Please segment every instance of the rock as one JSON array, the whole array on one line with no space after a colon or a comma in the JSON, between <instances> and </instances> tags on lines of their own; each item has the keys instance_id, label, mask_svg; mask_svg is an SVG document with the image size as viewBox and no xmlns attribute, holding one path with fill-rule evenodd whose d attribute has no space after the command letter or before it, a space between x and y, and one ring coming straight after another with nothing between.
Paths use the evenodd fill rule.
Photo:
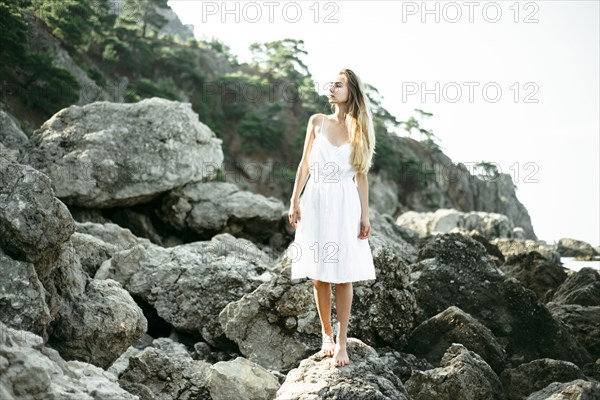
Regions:
<instances>
[{"instance_id":1,"label":"rock","mask_svg":"<svg viewBox=\"0 0 600 400\"><path fill-rule=\"evenodd\" d=\"M402 214L397 218L396 223L403 226L407 226L417 231L423 237L440 233L458 232L467 233L475 230L488 240L499 238L513 238L512 234L514 227L512 221L505 215L493 213L477 211L473 211L466 213L458 211L454 209L446 209L442 208L432 212L423 212L409 211Z\"/></svg>"},{"instance_id":2,"label":"rock","mask_svg":"<svg viewBox=\"0 0 600 400\"><path fill-rule=\"evenodd\" d=\"M27 147L27 163L49 175L57 197L70 205L92 208L107 208L133 205L147 202L164 192L194 181L201 181L211 175L223 161L221 142L210 129L199 121L190 104L171 101L155 97L131 104L123 103L97 102L83 106L71 106L60 111L35 131Z\"/></svg>"},{"instance_id":3,"label":"rock","mask_svg":"<svg viewBox=\"0 0 600 400\"><path fill-rule=\"evenodd\" d=\"M246 400L272 400L280 386L276 378L264 368L242 357L237 357L235 360L219 362L211 366L208 371L206 385L210 393L212 400L228 400L233 399Z\"/></svg>"},{"instance_id":4,"label":"rock","mask_svg":"<svg viewBox=\"0 0 600 400\"><path fill-rule=\"evenodd\" d=\"M136 340L147 330L147 321L141 310L130 296L119 283L113 280L99 280L93 279L86 285L84 301L71 304L71 308L63 309L53 325L53 332L50 344L61 353L64 358L82 360L106 369Z\"/></svg>"},{"instance_id":5,"label":"rock","mask_svg":"<svg viewBox=\"0 0 600 400\"><path fill-rule=\"evenodd\" d=\"M578 304L584 306L600 306L600 272L591 268L586 267L581 269L567 279L557 290L552 298L552 302L559 304Z\"/></svg>"},{"instance_id":6,"label":"rock","mask_svg":"<svg viewBox=\"0 0 600 400\"><path fill-rule=\"evenodd\" d=\"M178 344L170 346L166 345L166 350L152 346L145 348L137 354L130 357L127 368L120 375L118 381L123 388L143 399L187 399L212 400L206 386L206 377L210 364L200 360L195 360L190 356L185 357L185 353L181 348L174 356L172 353L173 349L184 345Z\"/></svg>"},{"instance_id":7,"label":"rock","mask_svg":"<svg viewBox=\"0 0 600 400\"><path fill-rule=\"evenodd\" d=\"M79 257L83 269L91 278L95 275L98 269L103 262L111 258L117 251L117 247L111 244L105 242L91 235L75 232L70 239L73 244L74 251Z\"/></svg>"},{"instance_id":8,"label":"rock","mask_svg":"<svg viewBox=\"0 0 600 400\"><path fill-rule=\"evenodd\" d=\"M66 206L54 196L50 179L42 173L28 166L1 160L0 167L0 246L6 254L15 260L34 263L39 279L43 279L51 272L53 263L58 256L61 246L71 235L75 230L75 224Z\"/></svg>"},{"instance_id":9,"label":"rock","mask_svg":"<svg viewBox=\"0 0 600 400\"><path fill-rule=\"evenodd\" d=\"M570 238L562 238L558 241L556 251L563 257L584 257L590 259L598 254L594 248L590 244L586 242Z\"/></svg>"},{"instance_id":10,"label":"rock","mask_svg":"<svg viewBox=\"0 0 600 400\"><path fill-rule=\"evenodd\" d=\"M93 236L111 245L115 246L117 251L121 251L130 249L136 245L149 246L153 244L148 239L136 237L129 229L123 228L116 224L110 223L76 222L76 228L77 232Z\"/></svg>"},{"instance_id":11,"label":"rock","mask_svg":"<svg viewBox=\"0 0 600 400\"><path fill-rule=\"evenodd\" d=\"M466 236L454 232L424 239L420 246L418 262L411 265L411 287L415 294L421 312L416 322L420 323L453 305L471 315L492 331L499 343L503 346L512 365L544 357L571 361L580 366L591 360L586 350L574 339L566 326L553 318L549 311L537 298L533 292L525 288L513 278L505 278L480 243Z\"/></svg>"},{"instance_id":12,"label":"rock","mask_svg":"<svg viewBox=\"0 0 600 400\"><path fill-rule=\"evenodd\" d=\"M422 323L413 331L404 350L417 356L425 358L433 365L437 367L446 350L453 343L460 343L470 350L481 356L492 368L498 374L504 369L506 362L506 354L490 330L470 315L459 308L451 305L445 310Z\"/></svg>"},{"instance_id":13,"label":"rock","mask_svg":"<svg viewBox=\"0 0 600 400\"><path fill-rule=\"evenodd\" d=\"M387 347L376 349L380 356L380 358L392 371L398 377L404 382L409 379L413 371L418 370L422 371L435 368L427 360L419 358L412 354L408 353L399 352L386 346Z\"/></svg>"},{"instance_id":14,"label":"rock","mask_svg":"<svg viewBox=\"0 0 600 400\"><path fill-rule=\"evenodd\" d=\"M319 350L321 341L319 319L314 302L311 281L290 281L290 267L287 266L269 282L262 284L254 291L227 305L219 315L219 321L226 336L237 344L242 354L251 361L269 369L288 370L297 365L298 361Z\"/></svg>"},{"instance_id":15,"label":"rock","mask_svg":"<svg viewBox=\"0 0 600 400\"><path fill-rule=\"evenodd\" d=\"M37 276L34 265L28 262L14 260L7 256L0 248L0 319L7 325L15 329L30 331L40 336L47 338L46 330L52 319L49 308L45 300L45 291Z\"/></svg>"},{"instance_id":16,"label":"rock","mask_svg":"<svg viewBox=\"0 0 600 400\"><path fill-rule=\"evenodd\" d=\"M99 279L113 279L121 283L132 295L137 296L154 307L159 315L175 328L184 332L199 334L208 342L216 346L226 346L230 343L225 340L217 317L225 306L257 288L261 284L271 279L273 275L268 257L252 243L244 239L237 239L228 234L220 234L205 242L195 242L169 248L164 248L154 245L137 245L128 250L118 252L109 260L102 264L95 277Z\"/></svg>"},{"instance_id":17,"label":"rock","mask_svg":"<svg viewBox=\"0 0 600 400\"><path fill-rule=\"evenodd\" d=\"M279 231L282 214L287 211L281 201L273 197L267 197L247 191L240 190L235 184L222 182L195 182L169 192L165 197L158 216L168 225L176 230L190 232L197 235L209 237L218 233L229 233L235 236L262 242L267 240Z\"/></svg>"},{"instance_id":18,"label":"rock","mask_svg":"<svg viewBox=\"0 0 600 400\"><path fill-rule=\"evenodd\" d=\"M554 317L562 322L570 328L577 341L583 345L594 359L600 357L600 306L583 306L576 304L559 304L551 302L546 305Z\"/></svg>"},{"instance_id":19,"label":"rock","mask_svg":"<svg viewBox=\"0 0 600 400\"><path fill-rule=\"evenodd\" d=\"M398 204L398 183L388 179L383 178L380 174L369 174L369 206L371 211L373 209L382 214L388 214L392 215L395 214Z\"/></svg>"},{"instance_id":20,"label":"rock","mask_svg":"<svg viewBox=\"0 0 600 400\"><path fill-rule=\"evenodd\" d=\"M498 247L504 256L506 258L523 253L535 251L551 262L554 263L560 264L560 254L553 249L552 246L547 245L544 241L540 241L517 239L498 238L490 241L490 242Z\"/></svg>"},{"instance_id":21,"label":"rock","mask_svg":"<svg viewBox=\"0 0 600 400\"><path fill-rule=\"evenodd\" d=\"M12 329L0 321L0 398L9 400L15 399L108 400L114 399L135 400L140 399L122 389L112 374L92 365L76 361L67 362L61 358L57 351L48 347L44 347L42 338L30 332Z\"/></svg>"},{"instance_id":22,"label":"rock","mask_svg":"<svg viewBox=\"0 0 600 400\"><path fill-rule=\"evenodd\" d=\"M487 363L476 353L467 349L460 344L456 343L450 346L442 358L439 368L425 371L415 371L405 384L406 389L412 400L433 399L440 400L452 400L459 399L463 400L498 399L504 399L502 384L498 377Z\"/></svg>"},{"instance_id":23,"label":"rock","mask_svg":"<svg viewBox=\"0 0 600 400\"><path fill-rule=\"evenodd\" d=\"M376 350L357 339L348 337L347 348L350 361L349 365L341 367L332 366L331 358L318 353L302 361L299 366L288 373L285 381L278 391L275 400L338 399L385 399L408 400L409 398L400 380L378 356Z\"/></svg>"},{"instance_id":24,"label":"rock","mask_svg":"<svg viewBox=\"0 0 600 400\"><path fill-rule=\"evenodd\" d=\"M553 382L545 388L534 393L527 397L527 400L570 399L585 400L597 400L600 396L600 384L597 382L591 382L579 379L567 383Z\"/></svg>"},{"instance_id":25,"label":"rock","mask_svg":"<svg viewBox=\"0 0 600 400\"><path fill-rule=\"evenodd\" d=\"M525 398L532 393L536 391L544 388L553 382L568 382L578 379L586 379L581 371L575 364L565 361L544 358L532 361L521 365L516 368L504 370L500 376L508 400L519 400Z\"/></svg>"},{"instance_id":26,"label":"rock","mask_svg":"<svg viewBox=\"0 0 600 400\"><path fill-rule=\"evenodd\" d=\"M598 358L595 362L586 364L582 369L583 373L588 377L600 382L600 358Z\"/></svg>"},{"instance_id":27,"label":"rock","mask_svg":"<svg viewBox=\"0 0 600 400\"><path fill-rule=\"evenodd\" d=\"M3 157L12 162L18 162L21 156L21 151L27 142L28 138L20 127L18 121L4 110L0 109L0 165Z\"/></svg>"},{"instance_id":28,"label":"rock","mask_svg":"<svg viewBox=\"0 0 600 400\"><path fill-rule=\"evenodd\" d=\"M515 278L524 286L533 291L542 302L546 302L550 300L556 289L567 279L567 275L561 266L548 260L536 251L532 251L510 256L500 268L504 272L506 276Z\"/></svg>"}]
</instances>

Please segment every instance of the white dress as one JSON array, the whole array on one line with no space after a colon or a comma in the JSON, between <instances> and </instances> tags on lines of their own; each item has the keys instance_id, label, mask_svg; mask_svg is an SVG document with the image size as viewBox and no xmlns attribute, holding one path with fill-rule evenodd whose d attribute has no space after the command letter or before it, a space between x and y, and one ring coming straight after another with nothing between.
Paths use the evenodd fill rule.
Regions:
<instances>
[{"instance_id":1,"label":"white dress","mask_svg":"<svg viewBox=\"0 0 600 400\"><path fill-rule=\"evenodd\" d=\"M351 144L347 143L337 146L333 145L326 136L323 129L326 118L323 114L323 123L313 142L309 158L309 176L303 193L299 199L301 219L297 224L294 240L288 249L291 263L291 279L308 278L334 283L341 283L375 279L375 270L368 239L359 239L361 209L359 193L353 178L356 172L350 161Z\"/></svg>"}]
</instances>

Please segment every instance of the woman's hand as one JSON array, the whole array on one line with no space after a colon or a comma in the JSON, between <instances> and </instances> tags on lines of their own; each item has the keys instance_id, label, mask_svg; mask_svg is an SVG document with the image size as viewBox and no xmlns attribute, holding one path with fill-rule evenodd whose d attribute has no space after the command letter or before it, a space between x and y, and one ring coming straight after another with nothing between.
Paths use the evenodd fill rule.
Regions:
<instances>
[{"instance_id":1,"label":"woman's hand","mask_svg":"<svg viewBox=\"0 0 600 400\"><path fill-rule=\"evenodd\" d=\"M288 218L291 225L295 230L297 226L296 220L301 222L301 211L300 207L298 203L292 203L289 210L288 214Z\"/></svg>"},{"instance_id":2,"label":"woman's hand","mask_svg":"<svg viewBox=\"0 0 600 400\"><path fill-rule=\"evenodd\" d=\"M360 221L360 232L358 238L361 239L366 239L370 237L371 231L371 226L369 221L369 217L365 217L361 216Z\"/></svg>"}]
</instances>

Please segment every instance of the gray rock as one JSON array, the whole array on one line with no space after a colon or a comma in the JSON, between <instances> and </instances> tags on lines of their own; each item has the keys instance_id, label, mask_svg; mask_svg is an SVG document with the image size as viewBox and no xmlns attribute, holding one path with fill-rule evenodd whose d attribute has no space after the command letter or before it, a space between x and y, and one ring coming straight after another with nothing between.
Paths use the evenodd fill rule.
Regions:
<instances>
[{"instance_id":1,"label":"gray rock","mask_svg":"<svg viewBox=\"0 0 600 400\"><path fill-rule=\"evenodd\" d=\"M129 206L149 201L160 194L192 181L200 181L208 177L223 161L221 142L209 128L200 122L188 103L180 103L158 98L153 98L130 104L122 103L98 102L82 106L71 106L60 111L35 131L28 145L27 163L50 176L56 195L67 204L91 208L107 208L121 206Z\"/></svg>"},{"instance_id":2,"label":"gray rock","mask_svg":"<svg viewBox=\"0 0 600 400\"><path fill-rule=\"evenodd\" d=\"M200 360L195 360L190 357L186 357L181 353L177 356L173 356L169 350L164 350L150 345L129 358L127 368L120 374L118 382L127 391L138 396L142 399L156 400L161 399L185 399L212 400L206 386L206 378L210 364Z\"/></svg>"},{"instance_id":3,"label":"gray rock","mask_svg":"<svg viewBox=\"0 0 600 400\"><path fill-rule=\"evenodd\" d=\"M500 376L508 400L519 400L525 398L532 393L544 388L553 382L569 382L573 380L585 378L582 372L575 364L565 361L544 358L532 361L521 365L516 368L504 370Z\"/></svg>"},{"instance_id":4,"label":"gray rock","mask_svg":"<svg viewBox=\"0 0 600 400\"><path fill-rule=\"evenodd\" d=\"M510 256L500 268L506 276L515 278L524 286L533 291L542 302L546 302L550 300L556 289L567 279L567 275L561 265L548 260L536 251L532 251Z\"/></svg>"},{"instance_id":5,"label":"gray rock","mask_svg":"<svg viewBox=\"0 0 600 400\"><path fill-rule=\"evenodd\" d=\"M466 400L473 400L490 399L499 400L504 398L502 385L498 377L487 363L476 353L467 349L460 344L455 343L450 346L442 358L440 368L424 371L415 371L409 380L404 384L412 400L453 400L457 399Z\"/></svg>"},{"instance_id":6,"label":"gray rock","mask_svg":"<svg viewBox=\"0 0 600 400\"><path fill-rule=\"evenodd\" d=\"M50 343L66 359L82 360L104 368L109 366L135 341L147 330L147 321L141 310L130 296L119 283L113 280L99 280L93 279L86 286L83 301L71 303L69 308L63 308L53 326L53 331Z\"/></svg>"},{"instance_id":7,"label":"gray rock","mask_svg":"<svg viewBox=\"0 0 600 400\"><path fill-rule=\"evenodd\" d=\"M565 325L554 319L548 310L531 291L525 288L515 278L506 278L495 265L483 246L478 242L466 236L454 232L424 239L420 247L418 262L412 265L411 283L418 305L422 312L417 323L433 316L453 305L460 308L477 319L493 332L498 341L505 349L511 365L517 365L521 363L544 357L570 361L580 366L591 360L589 354L575 339Z\"/></svg>"},{"instance_id":8,"label":"gray rock","mask_svg":"<svg viewBox=\"0 0 600 400\"><path fill-rule=\"evenodd\" d=\"M570 238L561 238L557 244L557 252L563 257L582 257L587 258L591 260L593 257L599 255L596 251L589 243L582 241Z\"/></svg>"},{"instance_id":9,"label":"gray rock","mask_svg":"<svg viewBox=\"0 0 600 400\"><path fill-rule=\"evenodd\" d=\"M272 400L280 386L276 378L268 371L262 367L242 357L238 357L234 360L218 362L209 368L207 376L206 385L210 393L212 400L228 400L232 399L243 400Z\"/></svg>"},{"instance_id":10,"label":"gray rock","mask_svg":"<svg viewBox=\"0 0 600 400\"><path fill-rule=\"evenodd\" d=\"M133 295L138 296L155 308L159 316L179 330L191 333L199 333L208 342L217 346L227 344L219 341L224 339L218 320L218 315L225 306L257 288L261 284L271 279L273 275L268 257L252 243L244 239L237 239L229 234L220 234L205 242L195 242L169 248L164 248L154 245L137 245L128 250L118 252L109 260L102 264L95 277L101 279L111 278L119 282Z\"/></svg>"},{"instance_id":11,"label":"gray rock","mask_svg":"<svg viewBox=\"0 0 600 400\"><path fill-rule=\"evenodd\" d=\"M0 320L9 326L15 329L30 331L40 336L47 338L46 330L52 319L49 308L45 300L45 291L37 276L34 265L25 261L16 261L9 257L0 248Z\"/></svg>"},{"instance_id":12,"label":"gray rock","mask_svg":"<svg viewBox=\"0 0 600 400\"><path fill-rule=\"evenodd\" d=\"M217 233L229 233L237 237L251 238L261 242L266 240L278 232L282 216L286 209L281 201L273 197L267 197L247 191L240 190L235 184L222 182L195 182L171 191L165 197L162 206L158 215L166 224L177 230L183 230L202 235L209 235Z\"/></svg>"},{"instance_id":13,"label":"gray rock","mask_svg":"<svg viewBox=\"0 0 600 400\"><path fill-rule=\"evenodd\" d=\"M15 399L81 400L138 400L139 398L122 389L112 374L106 372L96 366L76 361L65 362L56 350L44 346L42 338L30 332L12 329L0 321L0 398L8 400Z\"/></svg>"},{"instance_id":14,"label":"gray rock","mask_svg":"<svg viewBox=\"0 0 600 400\"><path fill-rule=\"evenodd\" d=\"M418 370L422 371L435 368L425 359L417 358L414 354L399 352L386 346L387 347L376 349L380 355L380 358L393 372L397 376L404 382L409 379L413 371Z\"/></svg>"},{"instance_id":15,"label":"gray rock","mask_svg":"<svg viewBox=\"0 0 600 400\"><path fill-rule=\"evenodd\" d=\"M338 367L332 366L332 357L324 357L320 352L302 361L299 366L288 373L285 381L279 389L275 398L277 400L342 399L381 399L408 400L409 397L401 381L378 356L375 350L358 339L348 338L347 348L350 364L346 366Z\"/></svg>"},{"instance_id":16,"label":"gray rock","mask_svg":"<svg viewBox=\"0 0 600 400\"><path fill-rule=\"evenodd\" d=\"M21 156L21 150L27 142L28 138L19 126L18 121L4 110L0 109L0 161L2 156L12 162L17 162Z\"/></svg>"},{"instance_id":17,"label":"gray rock","mask_svg":"<svg viewBox=\"0 0 600 400\"><path fill-rule=\"evenodd\" d=\"M42 173L28 166L10 162L5 160L0 162L0 246L8 256L16 260L34 263L39 279L43 279L51 272L53 263L58 256L61 246L71 235L75 230L75 224L66 206L54 196L50 179Z\"/></svg>"},{"instance_id":18,"label":"gray rock","mask_svg":"<svg viewBox=\"0 0 600 400\"><path fill-rule=\"evenodd\" d=\"M117 251L117 247L111 244L105 242L91 235L75 232L70 239L73 244L74 250L79 257L83 269L91 278L95 275L98 269L103 262L111 258Z\"/></svg>"},{"instance_id":19,"label":"gray rock","mask_svg":"<svg viewBox=\"0 0 600 400\"><path fill-rule=\"evenodd\" d=\"M560 304L577 304L585 306L600 306L600 272L591 268L586 267L581 269L567 279L557 290L552 298L552 302Z\"/></svg>"},{"instance_id":20,"label":"gray rock","mask_svg":"<svg viewBox=\"0 0 600 400\"><path fill-rule=\"evenodd\" d=\"M575 337L588 351L594 359L600 358L600 306L583 306L576 304L559 304L551 302L546 305L554 317L568 326Z\"/></svg>"},{"instance_id":21,"label":"gray rock","mask_svg":"<svg viewBox=\"0 0 600 400\"><path fill-rule=\"evenodd\" d=\"M527 400L559 400L566 399L589 400L596 400L600 399L600 384L597 382L592 382L579 379L567 383L553 382L545 388L534 393L527 397Z\"/></svg>"},{"instance_id":22,"label":"gray rock","mask_svg":"<svg viewBox=\"0 0 600 400\"><path fill-rule=\"evenodd\" d=\"M490 240L497 238L513 238L512 234L514 227L512 221L505 215L479 211L472 211L467 213L458 211L454 209L443 209L438 209L434 212L425 212L409 211L402 214L396 219L396 223L403 226L407 226L417 231L423 237L440 233L458 232L467 233L472 231L476 231L484 237Z\"/></svg>"},{"instance_id":23,"label":"gray rock","mask_svg":"<svg viewBox=\"0 0 600 400\"><path fill-rule=\"evenodd\" d=\"M404 350L417 356L425 358L433 365L439 367L441 358L452 343L460 343L468 349L478 354L489 364L496 373L500 373L504 368L507 360L505 352L490 330L473 317L456 306L450 306L445 310L420 324L412 333Z\"/></svg>"},{"instance_id":24,"label":"gray rock","mask_svg":"<svg viewBox=\"0 0 600 400\"><path fill-rule=\"evenodd\" d=\"M76 222L76 228L77 232L93 236L107 243L116 247L117 251L121 251L130 249L136 245L149 246L153 244L148 239L135 236L129 229L120 227L118 224L110 223Z\"/></svg>"},{"instance_id":25,"label":"gray rock","mask_svg":"<svg viewBox=\"0 0 600 400\"><path fill-rule=\"evenodd\" d=\"M540 254L551 262L556 263L561 263L560 258L560 254L554 250L553 246L551 246L542 241L538 241L525 239L518 239L498 238L490 241L490 242L498 247L506 259L513 255L535 251Z\"/></svg>"}]
</instances>

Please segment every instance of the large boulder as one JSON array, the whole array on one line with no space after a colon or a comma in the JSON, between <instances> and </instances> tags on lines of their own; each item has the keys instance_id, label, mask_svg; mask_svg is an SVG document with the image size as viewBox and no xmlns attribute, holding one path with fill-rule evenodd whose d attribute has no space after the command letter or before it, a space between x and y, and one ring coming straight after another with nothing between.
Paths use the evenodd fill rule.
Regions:
<instances>
[{"instance_id":1,"label":"large boulder","mask_svg":"<svg viewBox=\"0 0 600 400\"><path fill-rule=\"evenodd\" d=\"M402 214L396 219L396 223L400 225L409 227L417 231L423 237L440 233L458 232L465 233L476 231L484 237L489 240L497 238L511 238L515 237L513 223L506 215L479 211L461 212L454 209L443 209L438 209L434 212L425 212L409 211Z\"/></svg>"},{"instance_id":2,"label":"large boulder","mask_svg":"<svg viewBox=\"0 0 600 400\"><path fill-rule=\"evenodd\" d=\"M570 238L561 238L557 244L557 252L563 257L580 257L592 260L591 259L595 256L598 256L598 253L589 243L582 241Z\"/></svg>"},{"instance_id":3,"label":"large boulder","mask_svg":"<svg viewBox=\"0 0 600 400\"><path fill-rule=\"evenodd\" d=\"M52 319L51 313L45 298L45 291L37 276L34 265L28 262L14 260L8 256L0 248L0 320L12 328L30 331L47 339L46 330Z\"/></svg>"},{"instance_id":4,"label":"large boulder","mask_svg":"<svg viewBox=\"0 0 600 400\"><path fill-rule=\"evenodd\" d=\"M554 319L549 311L533 292L525 288L515 278L506 278L496 266L480 243L462 234L452 233L425 238L420 246L419 261L411 266L411 285L422 313L422 319L418 323L439 313L450 306L455 305L474 317L491 330L505 350L510 363L514 365L544 357L570 361L580 366L591 361L589 354L575 339L564 324Z\"/></svg>"},{"instance_id":5,"label":"large boulder","mask_svg":"<svg viewBox=\"0 0 600 400\"><path fill-rule=\"evenodd\" d=\"M502 253L505 259L509 258L511 256L534 251L540 254L551 262L556 263L561 263L560 259L560 255L554 248L543 241L514 238L497 238L490 240L490 243L496 246Z\"/></svg>"},{"instance_id":6,"label":"large boulder","mask_svg":"<svg viewBox=\"0 0 600 400\"><path fill-rule=\"evenodd\" d=\"M576 304L560 304L551 302L546 305L556 319L561 321L571 329L571 331L576 338L588 351L593 359L600 358L600 306L583 306Z\"/></svg>"},{"instance_id":7,"label":"large boulder","mask_svg":"<svg viewBox=\"0 0 600 400\"><path fill-rule=\"evenodd\" d=\"M545 388L534 393L527 397L527 400L549 400L560 399L597 400L600 396L600 383L592 381L586 381L581 379L577 379L567 383L555 382L552 383Z\"/></svg>"},{"instance_id":8,"label":"large boulder","mask_svg":"<svg viewBox=\"0 0 600 400\"><path fill-rule=\"evenodd\" d=\"M21 151L27 142L28 138L19 126L18 121L4 110L0 109L0 156L5 158L13 162L18 162L21 156Z\"/></svg>"},{"instance_id":9,"label":"large boulder","mask_svg":"<svg viewBox=\"0 0 600 400\"><path fill-rule=\"evenodd\" d=\"M30 332L12 329L0 321L0 398L8 400L17 399L79 400L102 400L107 399L138 400L139 398L122 389L113 375L93 365L78 361L65 361L54 348L45 347L42 338Z\"/></svg>"},{"instance_id":10,"label":"large boulder","mask_svg":"<svg viewBox=\"0 0 600 400\"><path fill-rule=\"evenodd\" d=\"M153 98L130 104L100 101L83 106L71 106L60 111L36 130L27 146L27 156L24 161L50 176L56 195L67 204L92 208L106 208L132 205L147 202L160 194L192 181L201 181L213 174L223 161L221 142L208 127L199 121L190 104L171 101L159 98Z\"/></svg>"},{"instance_id":11,"label":"large boulder","mask_svg":"<svg viewBox=\"0 0 600 400\"><path fill-rule=\"evenodd\" d=\"M479 400L483 399L498 400L504 400L503 388L499 378L492 369L479 355L460 344L454 343L447 350L440 362L440 367L425 371L414 371L411 377L405 382L405 386L412 400L453 400L457 399L466 400Z\"/></svg>"},{"instance_id":12,"label":"large boulder","mask_svg":"<svg viewBox=\"0 0 600 400\"><path fill-rule=\"evenodd\" d=\"M538 390L543 389L553 382L569 382L578 379L585 379L581 370L574 364L569 362L544 358L532 361L521 365L513 369L505 369L500 376L508 400L519 400L525 398L532 393Z\"/></svg>"},{"instance_id":13,"label":"large boulder","mask_svg":"<svg viewBox=\"0 0 600 400\"><path fill-rule=\"evenodd\" d=\"M278 391L275 400L344 399L366 400L379 399L409 400L408 395L401 381L390 369L373 348L357 339L348 338L347 348L350 364L342 367L332 366L332 357L326 357L319 353L301 361L300 365L288 373L285 381Z\"/></svg>"},{"instance_id":14,"label":"large boulder","mask_svg":"<svg viewBox=\"0 0 600 400\"><path fill-rule=\"evenodd\" d=\"M532 251L510 256L500 268L504 272L506 276L515 278L524 286L533 291L542 302L546 302L550 300L556 289L567 279L567 275L560 264L549 261L539 253L535 251Z\"/></svg>"},{"instance_id":15,"label":"large boulder","mask_svg":"<svg viewBox=\"0 0 600 400\"><path fill-rule=\"evenodd\" d=\"M284 205L280 200L273 197L267 197L247 191L241 190L233 183L217 182L195 182L171 191L164 197L162 206L157 213L164 223L183 234L187 233L202 237L209 237L218 233L229 233L237 237L242 237L263 243L280 231L281 215L287 211Z\"/></svg>"},{"instance_id":16,"label":"large boulder","mask_svg":"<svg viewBox=\"0 0 600 400\"><path fill-rule=\"evenodd\" d=\"M134 342L147 330L148 323L140 308L118 282L111 280L101 280L93 279L86 285L84 295L61 310L56 320L52 324L53 329L49 344L61 353L64 359L85 361L106 369Z\"/></svg>"},{"instance_id":17,"label":"large boulder","mask_svg":"<svg viewBox=\"0 0 600 400\"><path fill-rule=\"evenodd\" d=\"M233 399L244 400L269 400L273 399L280 385L275 376L262 367L242 357L238 357L234 360L217 362L209 368L206 379L206 385L211 395L212 400L229 400Z\"/></svg>"},{"instance_id":18,"label":"large boulder","mask_svg":"<svg viewBox=\"0 0 600 400\"><path fill-rule=\"evenodd\" d=\"M504 350L490 330L470 315L459 308L451 305L449 308L427 320L414 329L404 350L419 357L423 357L433 365L437 367L447 349L454 343L460 343L470 350L481 356L492 368L497 373L501 373L506 363L506 355Z\"/></svg>"},{"instance_id":19,"label":"large boulder","mask_svg":"<svg viewBox=\"0 0 600 400\"><path fill-rule=\"evenodd\" d=\"M584 306L600 306L600 272L591 268L586 267L581 269L567 279L557 290L552 298L552 302L559 304L578 304Z\"/></svg>"},{"instance_id":20,"label":"large boulder","mask_svg":"<svg viewBox=\"0 0 600 400\"><path fill-rule=\"evenodd\" d=\"M119 384L126 390L142 399L187 399L208 400L212 399L206 385L207 372L211 365L204 361L193 359L183 344L170 342L167 338L159 341L154 341L152 346L148 346L130 357L124 370L120 372L118 379Z\"/></svg>"},{"instance_id":21,"label":"large boulder","mask_svg":"<svg viewBox=\"0 0 600 400\"><path fill-rule=\"evenodd\" d=\"M66 206L56 198L48 176L28 166L10 162L0 158L0 246L7 255L16 260L34 263L39 278L43 279L52 271L53 263L57 258L62 245L71 235L75 230L75 224Z\"/></svg>"},{"instance_id":22,"label":"large boulder","mask_svg":"<svg viewBox=\"0 0 600 400\"><path fill-rule=\"evenodd\" d=\"M261 284L271 279L273 274L268 256L246 239L238 239L227 233L215 236L211 241L190 243L169 248L165 248L155 245L137 245L128 250L115 253L112 258L104 262L96 274L97 279L113 279L121 283L132 295L137 296L154 307L160 316L178 330L194 334L200 334L208 342L217 346L223 346L230 343L224 339L218 319L218 315L224 307L256 289Z\"/></svg>"}]
</instances>

